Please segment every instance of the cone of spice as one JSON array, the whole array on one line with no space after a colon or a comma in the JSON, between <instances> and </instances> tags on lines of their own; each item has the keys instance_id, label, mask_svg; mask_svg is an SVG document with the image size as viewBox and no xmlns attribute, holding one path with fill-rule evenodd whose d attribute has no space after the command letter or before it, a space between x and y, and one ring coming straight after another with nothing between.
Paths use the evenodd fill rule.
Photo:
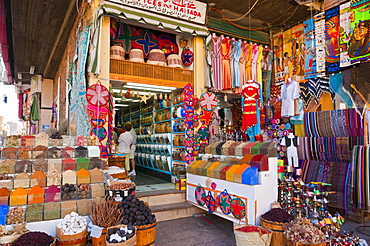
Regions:
<instances>
[{"instance_id":1,"label":"cone of spice","mask_svg":"<svg viewBox=\"0 0 370 246\"><path fill-rule=\"evenodd\" d=\"M28 191L28 204L39 203L43 203L44 201L44 189L37 185L33 187Z\"/></svg>"}]
</instances>

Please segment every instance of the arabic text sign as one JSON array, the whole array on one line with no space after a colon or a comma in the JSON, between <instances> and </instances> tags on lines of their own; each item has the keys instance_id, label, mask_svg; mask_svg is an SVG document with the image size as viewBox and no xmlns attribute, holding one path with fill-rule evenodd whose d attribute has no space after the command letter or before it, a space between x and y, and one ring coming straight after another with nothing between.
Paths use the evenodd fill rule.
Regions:
<instances>
[{"instance_id":1,"label":"arabic text sign","mask_svg":"<svg viewBox=\"0 0 370 246\"><path fill-rule=\"evenodd\" d=\"M206 10L207 4L201 2L189 0L110 0L115 2L132 7L150 11L161 14L194 22L201 24L205 24L205 20Z\"/></svg>"}]
</instances>

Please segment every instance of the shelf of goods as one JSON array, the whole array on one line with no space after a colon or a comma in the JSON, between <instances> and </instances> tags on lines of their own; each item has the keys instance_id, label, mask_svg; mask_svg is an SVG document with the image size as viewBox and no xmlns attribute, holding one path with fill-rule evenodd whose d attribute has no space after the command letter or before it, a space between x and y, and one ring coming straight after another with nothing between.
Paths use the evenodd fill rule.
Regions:
<instances>
[{"instance_id":1,"label":"shelf of goods","mask_svg":"<svg viewBox=\"0 0 370 246\"><path fill-rule=\"evenodd\" d=\"M187 168L187 201L192 204L202 209L234 222L236 224L250 224L254 225L259 224L259 220L260 216L269 210L272 202L276 201L278 192L277 173L277 164L276 149L272 143L240 142L235 142L229 141L211 144L205 148L206 153L200 155L203 159L193 161ZM244 146L243 151L237 152L237 146Z\"/></svg>"},{"instance_id":2,"label":"shelf of goods","mask_svg":"<svg viewBox=\"0 0 370 246\"><path fill-rule=\"evenodd\" d=\"M179 94L171 94L174 99L170 100L161 99L154 105L141 106L141 108L129 113L125 115L123 122L129 121L132 123L137 135L137 140L135 156L136 165L171 175L172 173L172 166L178 164L185 165L184 157L180 152L185 153L180 149L185 149L184 142L184 136L185 130L184 123L184 111L182 108L183 102L180 101Z\"/></svg>"},{"instance_id":3,"label":"shelf of goods","mask_svg":"<svg viewBox=\"0 0 370 246\"><path fill-rule=\"evenodd\" d=\"M4 147L1 152L0 169L0 224L11 224L15 222L11 215L13 211L21 210L22 218L17 219L18 222L27 221L27 226L29 229L38 228L42 220L44 232L54 234L46 229L47 225L55 224L55 221L74 211L83 216L88 216L93 199L99 199L104 196L105 192L104 185L104 175L102 168L106 165L104 160L100 158L100 151L99 146L93 145L87 145L87 142L82 143L77 140L69 141L63 141L66 139L45 139L43 142L31 140L33 136L27 136L27 146L20 146L23 142L18 145L8 146Z\"/></svg>"}]
</instances>

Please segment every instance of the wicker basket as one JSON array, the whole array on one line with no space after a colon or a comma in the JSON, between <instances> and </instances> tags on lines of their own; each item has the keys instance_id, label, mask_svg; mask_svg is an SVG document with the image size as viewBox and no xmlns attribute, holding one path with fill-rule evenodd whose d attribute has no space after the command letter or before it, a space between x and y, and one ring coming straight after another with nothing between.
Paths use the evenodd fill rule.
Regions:
<instances>
[{"instance_id":1,"label":"wicker basket","mask_svg":"<svg viewBox=\"0 0 370 246\"><path fill-rule=\"evenodd\" d=\"M254 245L259 246L269 246L271 241L272 235L272 231L268 229L261 226L247 225L238 225L234 226L234 232L237 246L246 246L246 245L250 246ZM246 226L251 226L260 228L268 231L270 233L262 234L258 232L246 232L235 230L239 228L245 227Z\"/></svg>"},{"instance_id":2,"label":"wicker basket","mask_svg":"<svg viewBox=\"0 0 370 246\"><path fill-rule=\"evenodd\" d=\"M318 243L300 243L294 242L285 237L285 245L288 246L326 246L327 244L326 242Z\"/></svg>"},{"instance_id":3,"label":"wicker basket","mask_svg":"<svg viewBox=\"0 0 370 246\"><path fill-rule=\"evenodd\" d=\"M9 235L1 236L0 239L0 245L9 245L18 239L21 235L22 234L11 234L13 235Z\"/></svg>"}]
</instances>

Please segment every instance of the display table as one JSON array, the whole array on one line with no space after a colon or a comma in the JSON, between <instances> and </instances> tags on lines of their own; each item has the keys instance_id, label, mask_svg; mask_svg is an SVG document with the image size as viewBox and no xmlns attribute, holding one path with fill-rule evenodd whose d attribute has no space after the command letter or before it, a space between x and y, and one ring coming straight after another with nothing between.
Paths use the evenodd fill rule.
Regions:
<instances>
[{"instance_id":1,"label":"display table","mask_svg":"<svg viewBox=\"0 0 370 246\"><path fill-rule=\"evenodd\" d=\"M254 225L259 224L259 219L261 215L271 209L271 203L277 200L278 189L277 176L277 157L269 157L268 160L269 171L259 171L259 185L249 185L203 176L187 173L187 201L195 206L208 211L212 210L212 205L212 201L217 203L217 199L219 196L222 206L222 207L215 205L216 208L213 213L228 220L232 221L237 224L241 223ZM221 193L226 189L231 199L230 212L225 203L225 192ZM243 206L245 210L243 214ZM211 204L210 207L206 204Z\"/></svg>"}]
</instances>

